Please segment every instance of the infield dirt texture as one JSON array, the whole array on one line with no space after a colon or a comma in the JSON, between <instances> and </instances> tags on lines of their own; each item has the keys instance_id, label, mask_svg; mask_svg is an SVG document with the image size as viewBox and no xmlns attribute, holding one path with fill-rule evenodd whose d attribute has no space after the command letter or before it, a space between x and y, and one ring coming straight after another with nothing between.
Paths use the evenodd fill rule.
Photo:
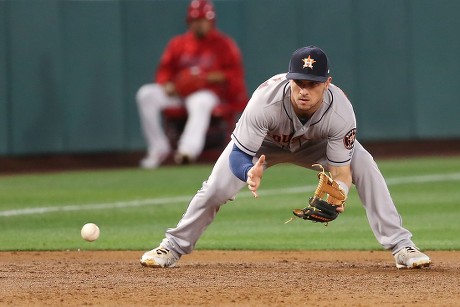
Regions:
<instances>
[{"instance_id":1,"label":"infield dirt texture","mask_svg":"<svg viewBox=\"0 0 460 307\"><path fill-rule=\"evenodd\" d=\"M397 270L391 255L388 251L301 251L297 252L245 251L197 251L183 257L176 268L160 269L144 268L138 263L141 251L71 251L67 252L0 252L0 306L7 306L220 306L442 306L457 306L460 298L460 252L440 251L427 252L433 260L432 268L427 269Z\"/></svg>"}]
</instances>

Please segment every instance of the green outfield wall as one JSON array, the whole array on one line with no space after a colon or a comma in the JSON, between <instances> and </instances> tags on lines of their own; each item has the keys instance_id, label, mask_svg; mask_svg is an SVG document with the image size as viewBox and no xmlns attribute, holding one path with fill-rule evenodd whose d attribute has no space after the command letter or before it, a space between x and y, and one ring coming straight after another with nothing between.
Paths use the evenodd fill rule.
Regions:
<instances>
[{"instance_id":1,"label":"green outfield wall","mask_svg":"<svg viewBox=\"0 0 460 307\"><path fill-rule=\"evenodd\" d=\"M141 150L145 148L134 97L140 85L151 82L159 58L170 37L184 31L187 0L127 0L95 1L35 0L2 0L0 4L0 155L13 155L75 153ZM333 81L345 91L353 103L358 121L358 139L368 141L446 138L460 139L460 100L458 96L460 64L460 17L460 0L340 0L320 1L298 0L215 0L218 27L232 36L240 46L244 60L247 85L251 93L261 82L273 75L287 70L289 58L293 50L308 43L318 45L327 52L331 60Z\"/></svg>"}]
</instances>

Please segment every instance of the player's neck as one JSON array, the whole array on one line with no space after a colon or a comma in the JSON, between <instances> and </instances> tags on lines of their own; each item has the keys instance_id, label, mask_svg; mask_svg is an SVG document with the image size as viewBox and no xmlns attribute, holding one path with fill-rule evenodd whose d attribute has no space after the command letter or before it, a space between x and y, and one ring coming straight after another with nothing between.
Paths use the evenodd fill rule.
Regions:
<instances>
[{"instance_id":1,"label":"player's neck","mask_svg":"<svg viewBox=\"0 0 460 307\"><path fill-rule=\"evenodd\" d=\"M293 102L292 104L294 112L301 122L304 121L308 121L313 115L321 106L323 102L321 102L323 101L319 102L314 106L307 110L303 110L299 109Z\"/></svg>"}]
</instances>

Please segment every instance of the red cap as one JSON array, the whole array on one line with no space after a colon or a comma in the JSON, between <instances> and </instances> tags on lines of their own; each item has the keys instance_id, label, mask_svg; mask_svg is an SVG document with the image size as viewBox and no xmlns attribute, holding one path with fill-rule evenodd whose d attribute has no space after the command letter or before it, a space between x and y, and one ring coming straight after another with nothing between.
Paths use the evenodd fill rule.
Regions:
<instances>
[{"instance_id":1,"label":"red cap","mask_svg":"<svg viewBox=\"0 0 460 307\"><path fill-rule=\"evenodd\" d=\"M215 20L216 16L216 14L212 2L207 0L192 0L189 5L187 13L187 22L190 22L191 20L203 18L211 21Z\"/></svg>"}]
</instances>

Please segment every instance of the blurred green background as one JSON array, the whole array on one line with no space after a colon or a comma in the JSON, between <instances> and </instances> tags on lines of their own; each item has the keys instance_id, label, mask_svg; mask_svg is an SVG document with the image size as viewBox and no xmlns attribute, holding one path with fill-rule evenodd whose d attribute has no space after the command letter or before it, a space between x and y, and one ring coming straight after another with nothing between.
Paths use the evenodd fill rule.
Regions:
<instances>
[{"instance_id":1,"label":"blurred green background","mask_svg":"<svg viewBox=\"0 0 460 307\"><path fill-rule=\"evenodd\" d=\"M174 227L181 217L190 200L210 173L212 165L197 165L181 167L166 166L153 171L133 169L98 171L78 171L31 175L0 176L0 250L75 250L79 249L146 250L156 247L168 227ZM236 200L223 206L214 221L197 244L197 249L306 250L336 249L341 250L381 250L371 231L355 189L351 189L345 213L327 226L298 219L284 224L292 216L292 209L305 206L317 183L317 173L290 165L279 165L266 170L258 199L254 199L245 188L238 195ZM378 161L403 220L403 225L413 233L415 243L424 250L459 250L460 246L458 238L460 209L459 203L460 157L433 157L429 158L395 159ZM101 228L100 238L94 242L86 242L80 236L80 229L86 222L94 222Z\"/></svg>"},{"instance_id":2,"label":"blurred green background","mask_svg":"<svg viewBox=\"0 0 460 307\"><path fill-rule=\"evenodd\" d=\"M140 86L151 81L160 56L169 38L185 30L185 14L189 0L111 0L103 1L69 0L1 0L0 5L0 155L54 154L117 151L137 151L145 148L134 97ZM446 138L459 140L460 128L457 86L460 67L460 36L455 32L460 26L460 0L326 0L215 0L218 27L233 37L241 48L249 93L272 75L286 71L291 53L299 47L309 44L321 46L330 57L333 81L345 91L354 105L358 122L360 141L369 141Z\"/></svg>"}]
</instances>

